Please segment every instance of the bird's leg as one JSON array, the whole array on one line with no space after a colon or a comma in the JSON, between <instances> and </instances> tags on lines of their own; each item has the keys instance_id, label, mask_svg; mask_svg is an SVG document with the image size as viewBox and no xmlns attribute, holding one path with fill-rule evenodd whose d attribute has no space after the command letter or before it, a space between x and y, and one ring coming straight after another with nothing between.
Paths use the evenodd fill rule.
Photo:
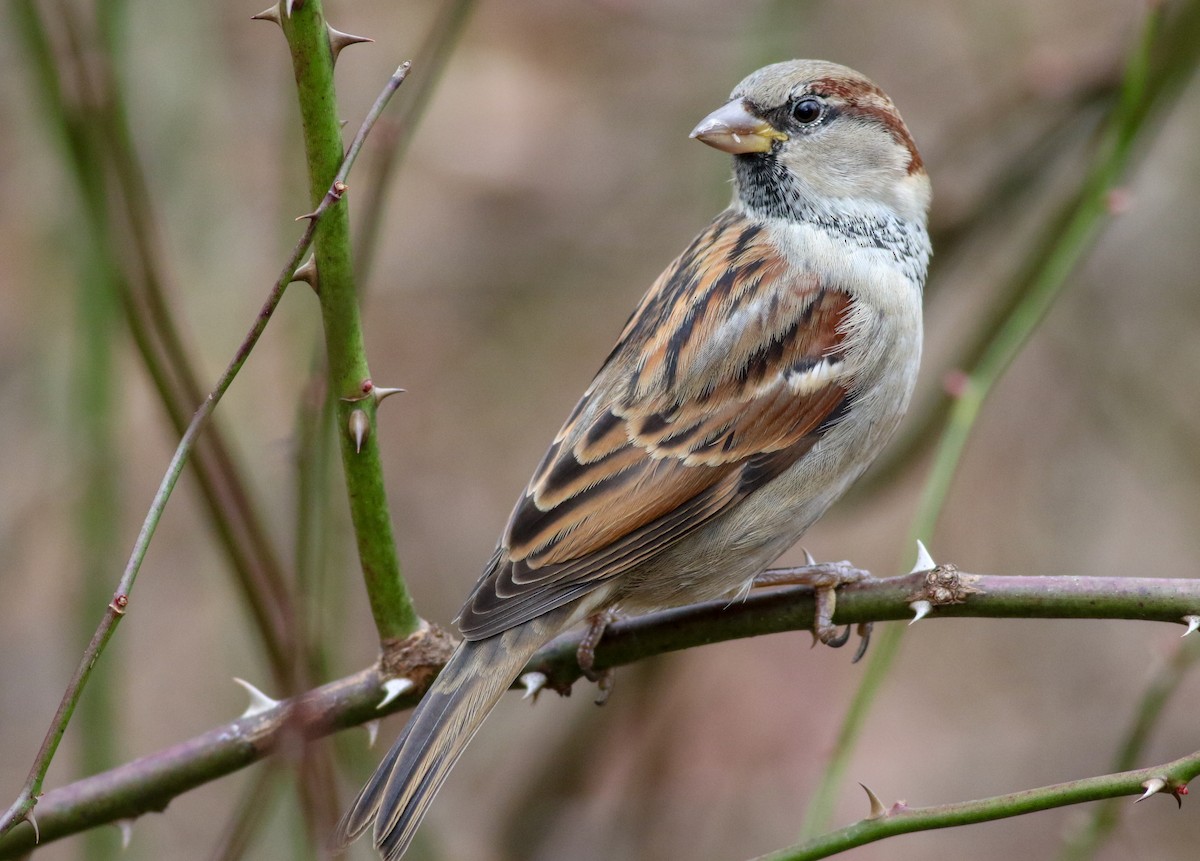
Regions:
<instances>
[{"instance_id":1,"label":"bird's leg","mask_svg":"<svg viewBox=\"0 0 1200 861\"><path fill-rule=\"evenodd\" d=\"M832 621L836 606L836 590L839 586L871 579L870 572L857 568L847 561L819 563L805 549L806 565L799 567L766 570L754 578L753 586L759 588L786 585L807 585L814 589L815 604L813 629L814 645L819 641L834 648L839 648L847 643L850 635L850 625L840 634ZM857 662L863 657L868 646L873 625L870 621L857 624L860 643L851 662Z\"/></svg>"},{"instance_id":2,"label":"bird's leg","mask_svg":"<svg viewBox=\"0 0 1200 861\"><path fill-rule=\"evenodd\" d=\"M597 684L599 691L595 704L602 705L608 698L614 685L614 673L611 667L598 672L594 668L595 650L602 638L607 627L618 619L618 614L612 610L606 610L588 617L588 627L577 648L576 655L578 664L584 675L588 680Z\"/></svg>"}]
</instances>

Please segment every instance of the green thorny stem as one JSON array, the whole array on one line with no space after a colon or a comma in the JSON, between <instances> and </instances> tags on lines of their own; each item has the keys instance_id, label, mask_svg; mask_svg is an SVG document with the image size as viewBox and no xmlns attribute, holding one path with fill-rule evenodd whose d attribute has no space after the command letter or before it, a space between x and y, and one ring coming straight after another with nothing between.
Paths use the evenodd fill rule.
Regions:
<instances>
[{"instance_id":1,"label":"green thorny stem","mask_svg":"<svg viewBox=\"0 0 1200 861\"><path fill-rule=\"evenodd\" d=\"M337 399L336 419L353 526L372 613L382 642L403 638L417 630L421 624L401 575L388 507L376 430L377 401L368 366L352 261L347 207L335 206L317 228L314 242L320 304L326 343L330 390ZM312 201L319 201L342 161L341 125L337 110L333 79L334 57L320 0L291 4L290 16L281 8L281 20L291 53L299 98Z\"/></svg>"},{"instance_id":2,"label":"green thorny stem","mask_svg":"<svg viewBox=\"0 0 1200 861\"><path fill-rule=\"evenodd\" d=\"M819 836L801 845L763 856L755 861L813 861L831 856L862 845L900 834L986 822L1063 806L1139 794L1139 801L1157 794L1172 795L1182 807L1181 796L1187 793L1187 784L1200 773L1200 751L1173 761L1148 768L1088 778L979 800L920 808L911 808L900 802L886 809L868 789L872 809L868 816L848 826Z\"/></svg>"},{"instance_id":3,"label":"green thorny stem","mask_svg":"<svg viewBox=\"0 0 1200 861\"><path fill-rule=\"evenodd\" d=\"M346 177L368 133L391 97L407 75L409 65L405 62L391 77L370 111L353 143L338 167L329 187L314 210L306 216L308 223L246 336L215 386L195 412L174 453L144 521L116 591L67 688L32 766L25 784L16 799L0 819L0 837L27 819L37 832L33 809L41 792L46 774L93 669L124 615L134 583L167 502L205 425L259 340L327 214L341 210Z\"/></svg>"},{"instance_id":4,"label":"green thorny stem","mask_svg":"<svg viewBox=\"0 0 1200 861\"><path fill-rule=\"evenodd\" d=\"M1179 40L1167 54L1166 66L1155 76L1151 74L1151 60L1162 26L1164 7L1156 4L1150 10L1127 64L1119 97L1106 122L1091 165L1075 198L1046 232L1044 242L1033 253L1018 279L1025 285L1021 299L999 325L974 367L963 372L961 389L950 410L912 529L912 539L932 535L963 451L986 398L1035 331L1066 284L1068 278L1112 215L1107 198L1129 166L1135 144L1151 126L1146 121L1155 107L1180 90L1179 83L1187 77L1179 72L1195 64L1196 46ZM897 655L905 627L892 624L877 637L863 677L843 721L828 764L809 802L800 836L806 840L828 826L835 801L868 714ZM1185 14L1195 19L1197 3L1186 7Z\"/></svg>"}]
</instances>

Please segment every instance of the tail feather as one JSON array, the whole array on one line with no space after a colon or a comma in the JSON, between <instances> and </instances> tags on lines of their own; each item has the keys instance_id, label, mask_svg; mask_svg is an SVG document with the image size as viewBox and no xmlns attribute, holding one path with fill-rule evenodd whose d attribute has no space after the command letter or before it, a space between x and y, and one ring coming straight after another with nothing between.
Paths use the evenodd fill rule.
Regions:
<instances>
[{"instance_id":1,"label":"tail feather","mask_svg":"<svg viewBox=\"0 0 1200 861\"><path fill-rule=\"evenodd\" d=\"M485 719L536 650L561 628L563 613L552 613L484 640L462 642L410 718L408 724L337 827L334 840L337 846L348 845L374 822L374 841L386 861L395 861L402 856L433 799L451 769Z\"/></svg>"}]
</instances>

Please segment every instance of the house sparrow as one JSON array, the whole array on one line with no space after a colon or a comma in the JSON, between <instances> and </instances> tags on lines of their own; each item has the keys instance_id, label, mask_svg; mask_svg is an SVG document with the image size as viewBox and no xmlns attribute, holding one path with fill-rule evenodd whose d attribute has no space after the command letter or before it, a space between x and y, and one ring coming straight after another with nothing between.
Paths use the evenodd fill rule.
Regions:
<instances>
[{"instance_id":1,"label":"house sparrow","mask_svg":"<svg viewBox=\"0 0 1200 861\"><path fill-rule=\"evenodd\" d=\"M611 610L639 613L736 594L803 534L866 468L895 430L910 401L922 347L921 296L930 250L925 224L931 189L913 139L890 99L871 81L847 67L819 61L790 61L765 67L741 81L726 103L698 124L690 136L734 156L734 200L659 277L631 316L613 350L552 443L513 511L501 541L457 619L464 639L419 705L405 729L339 825L336 840L344 846L374 822L374 842L386 859L400 859L438 789L482 722L537 649L570 625L605 618ZM835 639L827 624L818 633L827 642Z\"/></svg>"}]
</instances>

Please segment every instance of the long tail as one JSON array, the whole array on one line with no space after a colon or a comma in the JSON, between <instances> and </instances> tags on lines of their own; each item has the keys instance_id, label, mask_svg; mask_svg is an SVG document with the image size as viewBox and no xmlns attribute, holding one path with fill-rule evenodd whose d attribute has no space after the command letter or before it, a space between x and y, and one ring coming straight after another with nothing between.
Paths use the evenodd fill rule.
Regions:
<instances>
[{"instance_id":1,"label":"long tail","mask_svg":"<svg viewBox=\"0 0 1200 861\"><path fill-rule=\"evenodd\" d=\"M406 727L339 824L333 842L341 848L349 844L374 821L374 842L386 861L396 861L403 855L431 802L453 766L483 722L535 651L559 631L566 616L560 609L487 639L461 643L415 710Z\"/></svg>"}]
</instances>

